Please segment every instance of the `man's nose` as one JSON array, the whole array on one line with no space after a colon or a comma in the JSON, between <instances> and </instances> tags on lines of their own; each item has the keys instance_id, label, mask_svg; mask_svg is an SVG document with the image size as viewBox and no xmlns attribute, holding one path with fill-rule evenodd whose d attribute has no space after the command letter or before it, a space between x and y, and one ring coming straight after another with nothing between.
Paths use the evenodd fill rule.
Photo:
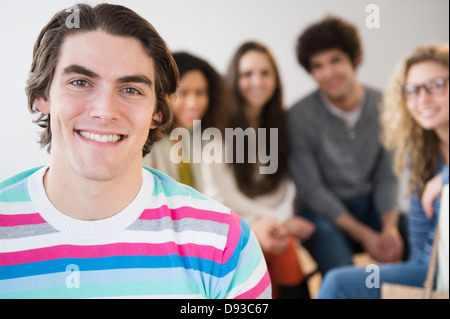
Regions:
<instances>
[{"instance_id":1,"label":"man's nose","mask_svg":"<svg viewBox=\"0 0 450 319\"><path fill-rule=\"evenodd\" d=\"M91 104L90 109L90 117L100 120L104 122L108 122L112 120L116 120L120 118L120 98L117 93L110 89L102 89L97 92Z\"/></svg>"}]
</instances>

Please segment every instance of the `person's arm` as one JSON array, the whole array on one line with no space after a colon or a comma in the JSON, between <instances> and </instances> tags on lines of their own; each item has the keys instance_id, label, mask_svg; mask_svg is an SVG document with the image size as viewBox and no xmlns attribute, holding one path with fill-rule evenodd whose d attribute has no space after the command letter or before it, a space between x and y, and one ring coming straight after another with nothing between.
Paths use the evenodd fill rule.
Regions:
<instances>
[{"instance_id":1,"label":"person's arm","mask_svg":"<svg viewBox=\"0 0 450 319\"><path fill-rule=\"evenodd\" d=\"M384 219L383 215L387 214L391 215L398 212L397 206L399 190L399 183L398 178L393 171L393 154L382 148L379 160L374 173L374 187L373 196L375 208L381 215L382 227L386 227L397 226L398 218L392 216Z\"/></svg>"},{"instance_id":2,"label":"person's arm","mask_svg":"<svg viewBox=\"0 0 450 319\"><path fill-rule=\"evenodd\" d=\"M271 299L271 285L266 263L261 249L256 237L250 227L236 214L232 212L228 237L223 256L222 273L217 282L215 298L238 299Z\"/></svg>"},{"instance_id":3,"label":"person's arm","mask_svg":"<svg viewBox=\"0 0 450 319\"><path fill-rule=\"evenodd\" d=\"M335 219L335 224L354 240L362 246L368 252L371 257L380 262L391 262L398 261L400 257L398 254L399 249L397 247L399 244L401 247L400 252L402 252L403 246L403 241L398 242L397 236L390 233L391 228L386 228L386 234L381 233L362 223L355 218L349 213L345 213ZM394 218L399 215L395 214L385 214L386 222L391 222L386 219ZM399 231L395 230L395 234Z\"/></svg>"},{"instance_id":4,"label":"person's arm","mask_svg":"<svg viewBox=\"0 0 450 319\"><path fill-rule=\"evenodd\" d=\"M378 233L368 226L364 224L359 221L349 213L344 213L335 219L335 224L347 234L354 240L358 243L365 247L375 242L375 238Z\"/></svg>"},{"instance_id":5,"label":"person's arm","mask_svg":"<svg viewBox=\"0 0 450 319\"><path fill-rule=\"evenodd\" d=\"M398 228L399 219L400 215L397 211L390 211L383 214L381 219L382 225L381 239L382 261L385 262L393 262L401 260L405 244L401 235Z\"/></svg>"},{"instance_id":6,"label":"person's arm","mask_svg":"<svg viewBox=\"0 0 450 319\"><path fill-rule=\"evenodd\" d=\"M374 193L373 197L376 210L380 213L381 225L381 230L377 252L377 260L381 262L394 262L400 260L403 253L404 243L401 235L398 229L398 224L400 213L397 208L399 184L398 178L393 171L393 154L382 147L379 160L374 175Z\"/></svg>"},{"instance_id":7,"label":"person's arm","mask_svg":"<svg viewBox=\"0 0 450 319\"><path fill-rule=\"evenodd\" d=\"M317 129L293 111L290 111L288 118L290 131L291 149L291 153L289 161L292 177L301 196L306 201L308 206L313 209L315 213L326 217L332 220L347 212L346 207L338 197L326 187L322 177L321 170L319 166L319 159L317 158L316 149L320 142L316 137L316 133Z\"/></svg>"},{"instance_id":8,"label":"person's arm","mask_svg":"<svg viewBox=\"0 0 450 319\"><path fill-rule=\"evenodd\" d=\"M434 177L426 184L421 198L421 202L425 213L428 218L431 218L433 215L433 203L436 198L441 194L443 185L448 184L449 182L449 167L450 166L446 165L439 174Z\"/></svg>"},{"instance_id":9,"label":"person's arm","mask_svg":"<svg viewBox=\"0 0 450 319\"><path fill-rule=\"evenodd\" d=\"M244 195L239 189L237 185L231 169L226 163L212 163L208 164L202 164L202 171L204 186L204 194L216 200L229 207L243 218L247 223L251 224L259 218L266 216L270 218L273 214L273 210L266 206L256 202Z\"/></svg>"}]
</instances>

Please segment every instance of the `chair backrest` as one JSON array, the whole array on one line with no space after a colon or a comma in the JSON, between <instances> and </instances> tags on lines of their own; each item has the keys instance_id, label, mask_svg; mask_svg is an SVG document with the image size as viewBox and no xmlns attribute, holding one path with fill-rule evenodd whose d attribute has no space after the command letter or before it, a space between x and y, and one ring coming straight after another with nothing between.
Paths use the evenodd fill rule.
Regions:
<instances>
[{"instance_id":1,"label":"chair backrest","mask_svg":"<svg viewBox=\"0 0 450 319\"><path fill-rule=\"evenodd\" d=\"M450 185L446 184L443 189L440 206L439 227L440 236L438 242L438 261L437 284L437 290L444 292L449 292L449 186Z\"/></svg>"}]
</instances>

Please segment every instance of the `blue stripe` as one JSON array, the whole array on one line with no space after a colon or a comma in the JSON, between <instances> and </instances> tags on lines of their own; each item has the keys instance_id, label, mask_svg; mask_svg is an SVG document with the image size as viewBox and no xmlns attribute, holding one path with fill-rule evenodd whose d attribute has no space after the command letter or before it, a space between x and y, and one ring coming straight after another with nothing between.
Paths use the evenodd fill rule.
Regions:
<instances>
[{"instance_id":1,"label":"blue stripe","mask_svg":"<svg viewBox=\"0 0 450 319\"><path fill-rule=\"evenodd\" d=\"M35 168L34 168L20 173L9 178L1 182L0 183L0 190L7 187L22 181L24 180L43 167L43 166Z\"/></svg>"},{"instance_id":2,"label":"blue stripe","mask_svg":"<svg viewBox=\"0 0 450 319\"><path fill-rule=\"evenodd\" d=\"M242 218L241 220L240 227L241 231L239 240L236 249L235 248L232 255L229 259L223 266L222 274L225 276L226 275L230 272L235 270L235 268L238 262L239 258L241 258L241 251L247 246L250 236L250 228L247 223L246 224Z\"/></svg>"},{"instance_id":3,"label":"blue stripe","mask_svg":"<svg viewBox=\"0 0 450 319\"><path fill-rule=\"evenodd\" d=\"M168 255L164 256L119 256L96 258L68 258L46 261L0 267L0 280L48 274L61 272L65 272L67 265L74 264L78 266L81 271L89 271L113 269L128 269L147 268L151 269L160 268L172 268L181 267L187 269L197 270L207 274L219 277L221 276L222 265L210 260L194 257L181 257L177 255Z\"/></svg>"},{"instance_id":4,"label":"blue stripe","mask_svg":"<svg viewBox=\"0 0 450 319\"><path fill-rule=\"evenodd\" d=\"M173 268L169 271L166 269L132 269L92 271L83 271L81 268L79 275L80 284L85 285L92 285L114 283L143 282L160 282L164 281L187 282L189 281L199 283L204 279L205 274L194 270L187 270L183 268ZM26 286L26 290L37 290L60 287L65 287L67 278L71 273L63 271L61 272L29 277L18 278L0 281L0 295L9 293L22 292ZM218 279L211 278L212 283Z\"/></svg>"}]
</instances>

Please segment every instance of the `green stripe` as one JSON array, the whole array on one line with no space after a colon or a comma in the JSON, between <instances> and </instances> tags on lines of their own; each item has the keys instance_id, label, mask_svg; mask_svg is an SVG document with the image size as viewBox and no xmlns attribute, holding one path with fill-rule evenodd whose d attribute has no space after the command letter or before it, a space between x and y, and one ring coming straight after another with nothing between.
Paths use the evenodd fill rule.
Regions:
<instances>
[{"instance_id":1,"label":"green stripe","mask_svg":"<svg viewBox=\"0 0 450 319\"><path fill-rule=\"evenodd\" d=\"M152 173L156 177L155 181L155 185L153 191L153 196L157 196L158 194L163 193L168 196L189 196L195 199L199 199L203 200L207 198L206 197L194 189L190 187L181 184L177 182L172 178L154 169L147 167L143 167Z\"/></svg>"},{"instance_id":2,"label":"green stripe","mask_svg":"<svg viewBox=\"0 0 450 319\"><path fill-rule=\"evenodd\" d=\"M91 298L100 298L117 297L153 295L157 297L165 295L169 297L174 294L187 296L201 294L201 291L196 283L192 282L181 282L143 282L121 283L114 283L85 285L81 284L79 288L75 288L59 287L19 292L0 295L0 299L68 299Z\"/></svg>"},{"instance_id":3,"label":"green stripe","mask_svg":"<svg viewBox=\"0 0 450 319\"><path fill-rule=\"evenodd\" d=\"M34 168L20 173L5 180L1 182L0 183L0 190L5 188L9 186L17 183L28 177L34 173L38 170L44 166L42 166L40 167Z\"/></svg>"},{"instance_id":4,"label":"green stripe","mask_svg":"<svg viewBox=\"0 0 450 319\"><path fill-rule=\"evenodd\" d=\"M17 185L21 187L10 187L22 182L42 167L38 167L25 171L7 179L1 182L0 183L0 202L22 202L31 200L29 196L28 191L26 187L26 183L23 183L23 185Z\"/></svg>"},{"instance_id":5,"label":"green stripe","mask_svg":"<svg viewBox=\"0 0 450 319\"><path fill-rule=\"evenodd\" d=\"M31 200L29 196L28 191L25 189L11 189L13 190L9 190L1 192L0 193L0 202L22 202L29 201Z\"/></svg>"}]
</instances>

